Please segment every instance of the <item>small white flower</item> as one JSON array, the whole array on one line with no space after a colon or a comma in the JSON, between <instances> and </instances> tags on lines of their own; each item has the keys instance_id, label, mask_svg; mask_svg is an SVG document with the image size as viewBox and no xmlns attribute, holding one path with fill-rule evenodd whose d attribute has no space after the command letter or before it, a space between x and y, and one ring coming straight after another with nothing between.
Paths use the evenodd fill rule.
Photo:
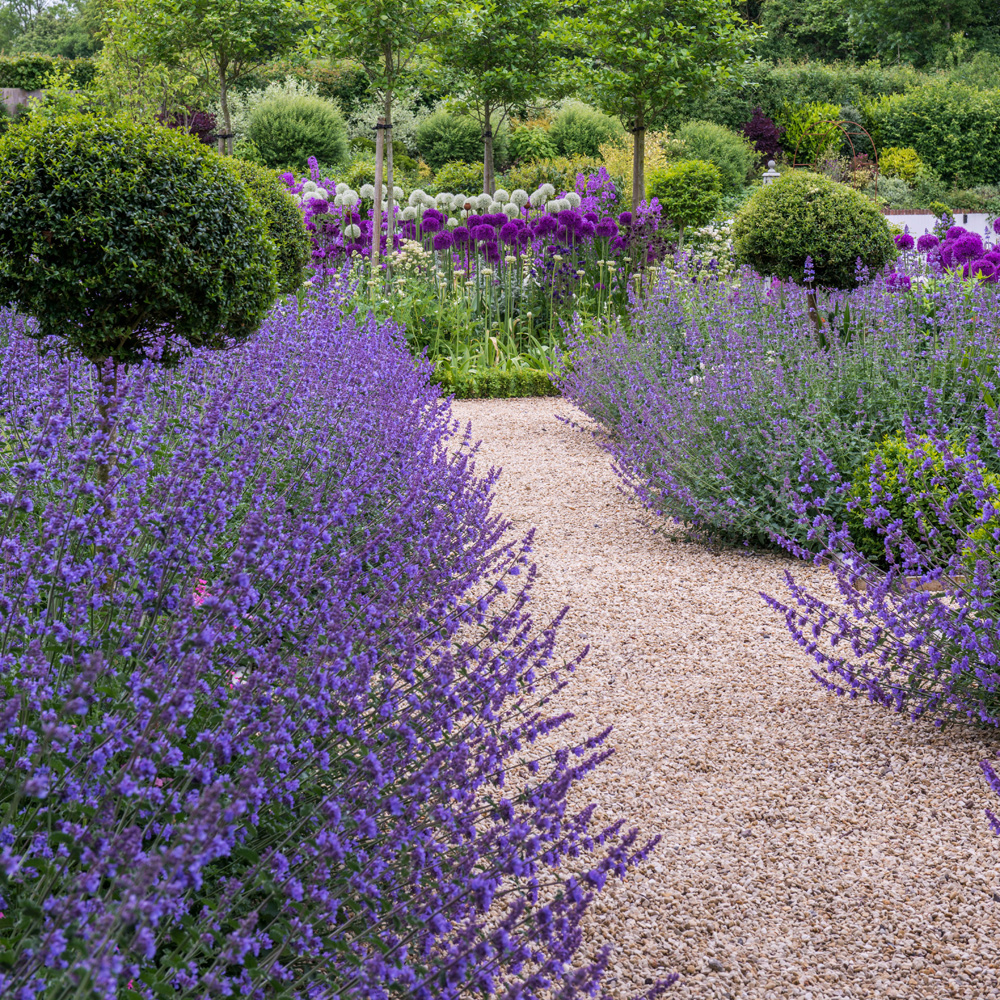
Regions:
<instances>
[{"instance_id":1,"label":"small white flower","mask_svg":"<svg viewBox=\"0 0 1000 1000\"><path fill-rule=\"evenodd\" d=\"M511 192L509 201L519 208L522 208L529 204L530 200L529 194L523 189L516 189Z\"/></svg>"},{"instance_id":2,"label":"small white flower","mask_svg":"<svg viewBox=\"0 0 1000 1000\"><path fill-rule=\"evenodd\" d=\"M421 203L426 194L423 190L418 188L412 191L408 199L408 205L415 208Z\"/></svg>"},{"instance_id":3,"label":"small white flower","mask_svg":"<svg viewBox=\"0 0 1000 1000\"><path fill-rule=\"evenodd\" d=\"M417 209L411 205L403 209L400 217L405 221L414 221L417 217Z\"/></svg>"},{"instance_id":4,"label":"small white flower","mask_svg":"<svg viewBox=\"0 0 1000 1000\"><path fill-rule=\"evenodd\" d=\"M453 196L452 192L439 192L434 198L434 206L440 208L446 206L450 206Z\"/></svg>"},{"instance_id":5,"label":"small white flower","mask_svg":"<svg viewBox=\"0 0 1000 1000\"><path fill-rule=\"evenodd\" d=\"M452 197L450 205L451 211L460 211L464 209L465 204L469 199L463 194L457 194Z\"/></svg>"},{"instance_id":6,"label":"small white flower","mask_svg":"<svg viewBox=\"0 0 1000 1000\"><path fill-rule=\"evenodd\" d=\"M344 199L342 194L338 193L334 199L334 206L344 206Z\"/></svg>"},{"instance_id":7,"label":"small white flower","mask_svg":"<svg viewBox=\"0 0 1000 1000\"><path fill-rule=\"evenodd\" d=\"M303 194L310 192L316 191L318 189L318 185L314 181L310 180L304 183L302 189Z\"/></svg>"},{"instance_id":8,"label":"small white flower","mask_svg":"<svg viewBox=\"0 0 1000 1000\"><path fill-rule=\"evenodd\" d=\"M468 218L469 214L468 210L462 209L460 212L460 218L464 220Z\"/></svg>"},{"instance_id":9,"label":"small white flower","mask_svg":"<svg viewBox=\"0 0 1000 1000\"><path fill-rule=\"evenodd\" d=\"M561 208L561 204L559 200L550 200L545 204L546 211L552 214L557 213Z\"/></svg>"},{"instance_id":10,"label":"small white flower","mask_svg":"<svg viewBox=\"0 0 1000 1000\"><path fill-rule=\"evenodd\" d=\"M404 192L402 188L394 185L393 190L393 197L397 202L401 202L404 197Z\"/></svg>"},{"instance_id":11,"label":"small white flower","mask_svg":"<svg viewBox=\"0 0 1000 1000\"><path fill-rule=\"evenodd\" d=\"M474 201L474 205L479 212L486 212L493 200L491 195L483 193L478 195Z\"/></svg>"},{"instance_id":12,"label":"small white flower","mask_svg":"<svg viewBox=\"0 0 1000 1000\"><path fill-rule=\"evenodd\" d=\"M558 211L563 211L568 210L572 207L567 197L556 200L559 207Z\"/></svg>"},{"instance_id":13,"label":"small white flower","mask_svg":"<svg viewBox=\"0 0 1000 1000\"><path fill-rule=\"evenodd\" d=\"M446 226L453 229L459 225L459 219L453 217L449 217L446 222Z\"/></svg>"},{"instance_id":14,"label":"small white flower","mask_svg":"<svg viewBox=\"0 0 1000 1000\"><path fill-rule=\"evenodd\" d=\"M348 207L352 208L358 205L360 201L360 197L358 193L349 189L342 194L342 196L344 205Z\"/></svg>"},{"instance_id":15,"label":"small white flower","mask_svg":"<svg viewBox=\"0 0 1000 1000\"><path fill-rule=\"evenodd\" d=\"M545 183L540 186L539 191L543 193L543 198L553 198L555 195L555 189L550 183Z\"/></svg>"},{"instance_id":16,"label":"small white flower","mask_svg":"<svg viewBox=\"0 0 1000 1000\"><path fill-rule=\"evenodd\" d=\"M529 202L532 207L537 207L545 201L545 197L541 190L537 190L529 196Z\"/></svg>"},{"instance_id":17,"label":"small white flower","mask_svg":"<svg viewBox=\"0 0 1000 1000\"><path fill-rule=\"evenodd\" d=\"M511 255L507 255L504 259L506 263L513 263L516 261L516 257Z\"/></svg>"},{"instance_id":18,"label":"small white flower","mask_svg":"<svg viewBox=\"0 0 1000 1000\"><path fill-rule=\"evenodd\" d=\"M497 201L492 201L489 206L488 210L490 214L497 214L503 212L503 204Z\"/></svg>"},{"instance_id":19,"label":"small white flower","mask_svg":"<svg viewBox=\"0 0 1000 1000\"><path fill-rule=\"evenodd\" d=\"M327 190L321 187L317 187L315 191L315 197L325 200L328 200L329 196Z\"/></svg>"}]
</instances>

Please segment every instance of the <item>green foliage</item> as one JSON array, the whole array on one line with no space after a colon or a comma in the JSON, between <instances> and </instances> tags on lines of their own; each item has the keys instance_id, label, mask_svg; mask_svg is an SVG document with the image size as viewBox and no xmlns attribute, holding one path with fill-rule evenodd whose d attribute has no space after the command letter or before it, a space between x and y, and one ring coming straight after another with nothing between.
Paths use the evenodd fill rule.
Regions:
<instances>
[{"instance_id":1,"label":"green foliage","mask_svg":"<svg viewBox=\"0 0 1000 1000\"><path fill-rule=\"evenodd\" d=\"M868 195L873 198L877 197L883 203L890 206L900 208L908 208L913 202L913 189L901 177L880 176L876 184L874 180L867 185L865 189Z\"/></svg>"},{"instance_id":2,"label":"green foliage","mask_svg":"<svg viewBox=\"0 0 1000 1000\"><path fill-rule=\"evenodd\" d=\"M686 160L652 172L647 185L647 197L659 199L664 214L679 230L707 225L719 210L722 196L722 176L717 166L706 161L696 160Z\"/></svg>"},{"instance_id":3,"label":"green foliage","mask_svg":"<svg viewBox=\"0 0 1000 1000\"><path fill-rule=\"evenodd\" d=\"M1000 183L1000 91L980 91L971 87L939 83L921 87L904 94L889 96L872 103L867 110L872 123L874 136L879 147L910 147L945 180L963 185Z\"/></svg>"},{"instance_id":4,"label":"green foliage","mask_svg":"<svg viewBox=\"0 0 1000 1000\"><path fill-rule=\"evenodd\" d=\"M828 102L817 101L803 104L785 106L776 121L787 129L781 143L788 156L798 164L812 164L833 146L839 144L843 132L834 123L840 120L840 105Z\"/></svg>"},{"instance_id":5,"label":"green foliage","mask_svg":"<svg viewBox=\"0 0 1000 1000\"><path fill-rule=\"evenodd\" d=\"M28 54L14 56L0 55L0 88L18 88L30 91L42 89L46 78L55 72L66 72L72 83L80 89L84 89L93 81L96 71L96 66L93 60L86 58L69 59L58 56Z\"/></svg>"},{"instance_id":6,"label":"green foliage","mask_svg":"<svg viewBox=\"0 0 1000 1000\"><path fill-rule=\"evenodd\" d=\"M483 159L484 149L481 125L471 117L453 114L440 109L422 121L416 131L416 144L420 156L432 169L437 170L447 163L461 161L469 163ZM506 158L506 130L501 130L494 140L494 159L502 163Z\"/></svg>"},{"instance_id":7,"label":"green foliage","mask_svg":"<svg viewBox=\"0 0 1000 1000\"><path fill-rule=\"evenodd\" d=\"M618 121L592 107L574 101L562 108L553 120L549 135L556 145L558 154L567 157L577 156L600 157L599 147L603 144L620 140L623 135L622 127Z\"/></svg>"},{"instance_id":8,"label":"green foliage","mask_svg":"<svg viewBox=\"0 0 1000 1000\"><path fill-rule=\"evenodd\" d=\"M502 176L503 185L509 190L523 189L531 193L544 183L550 183L558 192L574 190L577 173L595 171L602 165L600 160L586 157L577 157L571 158L557 157L552 159L536 161L519 165L508 170Z\"/></svg>"},{"instance_id":9,"label":"green foliage","mask_svg":"<svg viewBox=\"0 0 1000 1000\"><path fill-rule=\"evenodd\" d=\"M235 171L248 190L263 215L268 235L275 245L278 291L282 294L292 294L302 285L306 267L311 258L311 241L305 226L302 211L274 171L244 159L232 158L226 161Z\"/></svg>"},{"instance_id":10,"label":"green foliage","mask_svg":"<svg viewBox=\"0 0 1000 1000\"><path fill-rule=\"evenodd\" d=\"M778 59L796 59L839 60L852 56L850 40L845 29L848 10L847 0L767 0L762 9L761 25L768 34L758 49L763 56Z\"/></svg>"},{"instance_id":11,"label":"green foliage","mask_svg":"<svg viewBox=\"0 0 1000 1000\"><path fill-rule=\"evenodd\" d=\"M0 207L0 300L13 302L36 318L38 338L60 338L92 362L110 358L122 364L139 363L154 355L164 364L174 364L193 348L224 348L244 340L256 330L276 294L274 250L257 207L226 163L191 136L156 125L138 125L123 119L99 119L77 114L60 119L32 120L0 137L0 172L9 185Z\"/></svg>"},{"instance_id":12,"label":"green foliage","mask_svg":"<svg viewBox=\"0 0 1000 1000\"><path fill-rule=\"evenodd\" d=\"M908 147L888 147L881 152L878 160L880 173L886 177L900 178L910 184L914 183L923 166L923 162L915 150Z\"/></svg>"},{"instance_id":13,"label":"green foliage","mask_svg":"<svg viewBox=\"0 0 1000 1000\"><path fill-rule=\"evenodd\" d=\"M324 167L336 168L348 160L348 147L345 123L337 107L332 103L321 98L300 96L292 98L276 98L261 103L252 111L248 137L258 149L265 163L276 170L290 168L299 172L305 170L309 156L315 156Z\"/></svg>"},{"instance_id":14,"label":"green foliage","mask_svg":"<svg viewBox=\"0 0 1000 1000\"><path fill-rule=\"evenodd\" d=\"M685 123L677 133L677 137L683 144L686 158L710 162L717 167L721 176L723 194L737 194L745 187L750 173L756 166L755 151L742 135L710 122L692 122Z\"/></svg>"},{"instance_id":15,"label":"green foliage","mask_svg":"<svg viewBox=\"0 0 1000 1000\"><path fill-rule=\"evenodd\" d=\"M1000 185L978 185L965 189L957 189L949 192L949 198L954 210L966 213L985 213L994 217L1000 217Z\"/></svg>"},{"instance_id":16,"label":"green foliage","mask_svg":"<svg viewBox=\"0 0 1000 1000\"><path fill-rule=\"evenodd\" d=\"M734 248L738 262L749 265L762 274L803 284L805 259L811 257L814 265L816 286L827 288L851 289L857 286L856 263L859 257L871 274L877 273L898 255L886 220L874 203L863 194L815 173L798 170L786 172L779 180L757 190L735 219L732 231Z\"/></svg>"},{"instance_id":17,"label":"green foliage","mask_svg":"<svg viewBox=\"0 0 1000 1000\"><path fill-rule=\"evenodd\" d=\"M510 134L508 142L508 153L512 162L519 163L555 158L558 154L555 144L547 131L541 127L520 125L512 128Z\"/></svg>"},{"instance_id":18,"label":"green foliage","mask_svg":"<svg viewBox=\"0 0 1000 1000\"><path fill-rule=\"evenodd\" d=\"M962 476L946 470L944 457L929 439L921 437L919 446L912 447L903 432L885 437L879 445L870 451L853 475L848 498L847 522L851 538L860 552L877 565L887 567L886 539L877 529L865 526L865 519L877 508L888 510L889 520L901 522L903 534L921 548L927 548L932 539L936 548L946 556L956 550L956 540L952 532L941 526L936 510L953 494L960 491ZM976 515L974 498L969 497L969 505L955 504L951 510L953 525L965 530ZM877 491L873 499L872 482L872 467L885 469L875 475ZM889 550L898 560L899 544L889 543ZM987 473L986 479L994 483L1000 482L1000 477Z\"/></svg>"},{"instance_id":19,"label":"green foliage","mask_svg":"<svg viewBox=\"0 0 1000 1000\"><path fill-rule=\"evenodd\" d=\"M449 191L454 193L474 194L483 191L484 166L482 162L470 163L457 161L445 164L435 175L434 186L440 191Z\"/></svg>"},{"instance_id":20,"label":"green foliage","mask_svg":"<svg viewBox=\"0 0 1000 1000\"><path fill-rule=\"evenodd\" d=\"M441 386L442 395L453 395L458 399L475 398L514 398L559 395L561 391L553 384L548 372L530 368L493 368L472 372L465 372L449 368L439 368L431 379Z\"/></svg>"}]
</instances>

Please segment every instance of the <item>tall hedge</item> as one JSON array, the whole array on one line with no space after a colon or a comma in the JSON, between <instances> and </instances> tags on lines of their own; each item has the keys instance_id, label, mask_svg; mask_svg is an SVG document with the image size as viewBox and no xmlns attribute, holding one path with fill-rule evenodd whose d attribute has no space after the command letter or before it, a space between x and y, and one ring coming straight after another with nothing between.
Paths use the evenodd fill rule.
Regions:
<instances>
[{"instance_id":1,"label":"tall hedge","mask_svg":"<svg viewBox=\"0 0 1000 1000\"><path fill-rule=\"evenodd\" d=\"M62 57L39 54L0 56L0 88L18 88L30 91L42 89L45 78L54 71L66 71L75 85L82 89L91 83L96 73L96 63L91 59L86 58L70 59Z\"/></svg>"},{"instance_id":2,"label":"tall hedge","mask_svg":"<svg viewBox=\"0 0 1000 1000\"><path fill-rule=\"evenodd\" d=\"M935 84L916 89L904 94L886 96L870 104L866 109L878 147L910 147L946 181L968 186L978 183L1000 184L1000 90L978 90L967 85Z\"/></svg>"}]
</instances>

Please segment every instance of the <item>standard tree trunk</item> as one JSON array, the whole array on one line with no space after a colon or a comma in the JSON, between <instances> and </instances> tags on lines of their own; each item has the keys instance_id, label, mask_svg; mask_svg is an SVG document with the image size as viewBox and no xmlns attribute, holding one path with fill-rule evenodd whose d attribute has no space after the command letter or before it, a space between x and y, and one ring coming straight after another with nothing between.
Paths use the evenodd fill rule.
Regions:
<instances>
[{"instance_id":1,"label":"standard tree trunk","mask_svg":"<svg viewBox=\"0 0 1000 1000\"><path fill-rule=\"evenodd\" d=\"M379 279L380 250L382 213L381 204L383 187L384 143L385 131L383 127L385 123L384 118L380 117L377 122L376 135L376 152L374 188L375 192L373 201L372 214L371 273L371 280L376 283ZM375 286L373 284L372 297L374 301Z\"/></svg>"},{"instance_id":2,"label":"standard tree trunk","mask_svg":"<svg viewBox=\"0 0 1000 1000\"><path fill-rule=\"evenodd\" d=\"M231 120L228 102L227 73L225 66L220 64L219 78L220 94L220 103L223 119L223 129L225 136L231 134ZM223 138L218 138L218 152L223 155L227 154L227 144L230 140Z\"/></svg>"},{"instance_id":3,"label":"standard tree trunk","mask_svg":"<svg viewBox=\"0 0 1000 1000\"><path fill-rule=\"evenodd\" d=\"M386 184L388 189L387 200L387 246L386 255L387 265L391 267L391 263L394 246L393 244L395 216L393 202L394 179L393 172L393 149L391 117L392 107L392 89L387 87L385 98L385 143L386 147L387 177Z\"/></svg>"},{"instance_id":4,"label":"standard tree trunk","mask_svg":"<svg viewBox=\"0 0 1000 1000\"><path fill-rule=\"evenodd\" d=\"M818 308L817 295L815 289L809 289L807 292L808 314L814 329L818 344L821 348L825 347L823 331L823 321Z\"/></svg>"},{"instance_id":5,"label":"standard tree trunk","mask_svg":"<svg viewBox=\"0 0 1000 1000\"><path fill-rule=\"evenodd\" d=\"M493 151L493 136L490 105L486 103L484 111L484 130L483 134L484 146L484 193L493 195L495 188L495 181Z\"/></svg>"},{"instance_id":6,"label":"standard tree trunk","mask_svg":"<svg viewBox=\"0 0 1000 1000\"><path fill-rule=\"evenodd\" d=\"M633 139L632 203L632 211L636 212L645 195L644 164L644 148L646 131L643 118L639 118L634 122Z\"/></svg>"}]
</instances>

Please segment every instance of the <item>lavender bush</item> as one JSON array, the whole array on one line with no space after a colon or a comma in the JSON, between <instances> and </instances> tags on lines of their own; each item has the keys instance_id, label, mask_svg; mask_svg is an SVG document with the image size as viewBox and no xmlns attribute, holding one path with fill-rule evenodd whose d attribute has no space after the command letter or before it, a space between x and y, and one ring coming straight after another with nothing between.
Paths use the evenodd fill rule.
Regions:
<instances>
[{"instance_id":1,"label":"lavender bush","mask_svg":"<svg viewBox=\"0 0 1000 1000\"><path fill-rule=\"evenodd\" d=\"M850 478L874 443L901 429L907 418L919 427L944 419L956 434L984 427L984 395L991 393L1000 351L997 336L1000 308L991 288L952 283L930 293L903 290L881 280L830 297L823 319L830 346L821 350L812 334L804 290L743 271L734 285L711 280L692 282L681 273L662 271L659 282L634 299L628 322L609 322L595 328L579 325L561 382L563 392L610 431L608 445L619 473L651 509L718 538L770 543L788 537L814 550L823 547L823 516L839 524L845 517Z\"/></svg>"},{"instance_id":2,"label":"lavender bush","mask_svg":"<svg viewBox=\"0 0 1000 1000\"><path fill-rule=\"evenodd\" d=\"M492 506L493 475L475 476L468 442L449 448L456 427L394 330L344 312L344 286L333 286L297 310L294 300L276 308L257 336L236 352L194 355L173 372L147 364L132 368L116 388L95 385L92 365L39 358L21 317L0 313L0 506L0 911L0 995L24 1000L87 997L430 998L470 995L567 998L594 991L607 958L577 959L580 919L593 893L648 852L620 823L593 830L590 808L572 813L565 796L606 754L605 733L539 761L530 744L559 725L542 707L568 671L552 662L557 620L538 629L528 615L530 538L515 543Z\"/></svg>"}]
</instances>

